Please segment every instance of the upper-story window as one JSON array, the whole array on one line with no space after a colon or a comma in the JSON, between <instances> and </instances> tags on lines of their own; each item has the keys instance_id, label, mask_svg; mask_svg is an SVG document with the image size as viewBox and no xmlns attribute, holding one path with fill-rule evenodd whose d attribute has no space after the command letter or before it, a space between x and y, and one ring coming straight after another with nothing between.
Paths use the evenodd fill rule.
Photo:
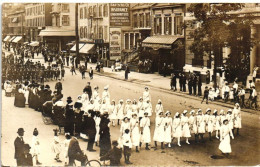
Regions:
<instances>
[{"instance_id":1,"label":"upper-story window","mask_svg":"<svg viewBox=\"0 0 260 167\"><path fill-rule=\"evenodd\" d=\"M109 5L105 4L103 10L103 16L106 17L108 16L108 6Z\"/></svg>"},{"instance_id":2,"label":"upper-story window","mask_svg":"<svg viewBox=\"0 0 260 167\"><path fill-rule=\"evenodd\" d=\"M171 35L172 31L172 18L169 14L169 17L168 15L164 17L164 34L167 35Z\"/></svg>"},{"instance_id":3,"label":"upper-story window","mask_svg":"<svg viewBox=\"0 0 260 167\"><path fill-rule=\"evenodd\" d=\"M62 26L69 26L70 24L69 19L69 15L63 15L62 18Z\"/></svg>"},{"instance_id":4,"label":"upper-story window","mask_svg":"<svg viewBox=\"0 0 260 167\"><path fill-rule=\"evenodd\" d=\"M83 8L80 8L80 19L83 19Z\"/></svg>"},{"instance_id":5,"label":"upper-story window","mask_svg":"<svg viewBox=\"0 0 260 167\"><path fill-rule=\"evenodd\" d=\"M84 27L84 38L87 38L87 33L88 35L87 28L87 27Z\"/></svg>"},{"instance_id":6,"label":"upper-story window","mask_svg":"<svg viewBox=\"0 0 260 167\"><path fill-rule=\"evenodd\" d=\"M85 19L89 16L88 15L87 7L84 7L84 17Z\"/></svg>"},{"instance_id":7,"label":"upper-story window","mask_svg":"<svg viewBox=\"0 0 260 167\"><path fill-rule=\"evenodd\" d=\"M97 15L97 9L96 4L93 8L93 16L96 17Z\"/></svg>"},{"instance_id":8,"label":"upper-story window","mask_svg":"<svg viewBox=\"0 0 260 167\"><path fill-rule=\"evenodd\" d=\"M174 34L177 35L182 35L182 31L183 17L181 14L180 12L180 14L176 13L174 19Z\"/></svg>"},{"instance_id":9,"label":"upper-story window","mask_svg":"<svg viewBox=\"0 0 260 167\"><path fill-rule=\"evenodd\" d=\"M139 23L140 27L144 27L144 14L141 14L139 15L140 19L140 25Z\"/></svg>"},{"instance_id":10,"label":"upper-story window","mask_svg":"<svg viewBox=\"0 0 260 167\"><path fill-rule=\"evenodd\" d=\"M154 34L161 34L162 24L162 18L160 17L155 17L154 20Z\"/></svg>"},{"instance_id":11,"label":"upper-story window","mask_svg":"<svg viewBox=\"0 0 260 167\"><path fill-rule=\"evenodd\" d=\"M150 27L151 26L150 23L150 13L146 13L146 27Z\"/></svg>"},{"instance_id":12,"label":"upper-story window","mask_svg":"<svg viewBox=\"0 0 260 167\"><path fill-rule=\"evenodd\" d=\"M89 8L89 16L93 16L93 9L91 5Z\"/></svg>"},{"instance_id":13,"label":"upper-story window","mask_svg":"<svg viewBox=\"0 0 260 167\"><path fill-rule=\"evenodd\" d=\"M69 12L69 4L62 4L62 12L67 13Z\"/></svg>"},{"instance_id":14,"label":"upper-story window","mask_svg":"<svg viewBox=\"0 0 260 167\"><path fill-rule=\"evenodd\" d=\"M103 6L101 4L99 7L99 17L102 17L102 11L103 13L102 8Z\"/></svg>"},{"instance_id":15,"label":"upper-story window","mask_svg":"<svg viewBox=\"0 0 260 167\"><path fill-rule=\"evenodd\" d=\"M84 32L83 27L80 27L80 38L84 38Z\"/></svg>"},{"instance_id":16,"label":"upper-story window","mask_svg":"<svg viewBox=\"0 0 260 167\"><path fill-rule=\"evenodd\" d=\"M136 14L134 15L133 16L133 25L134 27L138 27L137 22L137 14Z\"/></svg>"}]
</instances>

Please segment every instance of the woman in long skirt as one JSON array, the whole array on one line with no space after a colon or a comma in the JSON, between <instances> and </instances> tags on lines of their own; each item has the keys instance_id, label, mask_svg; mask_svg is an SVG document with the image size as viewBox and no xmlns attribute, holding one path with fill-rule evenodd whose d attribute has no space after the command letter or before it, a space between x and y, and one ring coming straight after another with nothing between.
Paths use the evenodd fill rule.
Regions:
<instances>
[{"instance_id":1,"label":"woman in long skirt","mask_svg":"<svg viewBox=\"0 0 260 167\"><path fill-rule=\"evenodd\" d=\"M100 128L100 133L99 131L100 137L100 157L106 155L111 148L110 130L110 120L108 118L108 113L106 113L101 117Z\"/></svg>"},{"instance_id":2,"label":"woman in long skirt","mask_svg":"<svg viewBox=\"0 0 260 167\"><path fill-rule=\"evenodd\" d=\"M36 127L33 132L32 145L31 143L32 149L32 154L34 158L35 156L36 161L36 165L41 165L41 164L38 159L39 157L40 151L39 147L40 143L38 137L38 131Z\"/></svg>"},{"instance_id":3,"label":"woman in long skirt","mask_svg":"<svg viewBox=\"0 0 260 167\"><path fill-rule=\"evenodd\" d=\"M115 104L115 100L113 100L112 99L111 104L109 107L109 119L111 120L112 124L112 126L115 126L115 122L117 118L117 108Z\"/></svg>"},{"instance_id":4,"label":"woman in long skirt","mask_svg":"<svg viewBox=\"0 0 260 167\"><path fill-rule=\"evenodd\" d=\"M180 143L180 139L182 135L182 129L180 115L178 111L175 115L174 119L173 120L172 126L173 132L173 137L176 138L177 138L177 145L180 146L181 146Z\"/></svg>"},{"instance_id":5,"label":"woman in long skirt","mask_svg":"<svg viewBox=\"0 0 260 167\"><path fill-rule=\"evenodd\" d=\"M205 133L205 122L204 117L200 108L197 112L197 116L195 117L197 117L196 121L197 119L198 133L198 138L199 140L199 136L203 142L203 136Z\"/></svg>"},{"instance_id":6,"label":"woman in long skirt","mask_svg":"<svg viewBox=\"0 0 260 167\"><path fill-rule=\"evenodd\" d=\"M129 120L131 120L127 117L124 117L124 118L121 125L120 129L120 133L122 137L123 135L124 134L126 129L130 129L130 124Z\"/></svg>"},{"instance_id":7,"label":"woman in long skirt","mask_svg":"<svg viewBox=\"0 0 260 167\"><path fill-rule=\"evenodd\" d=\"M144 116L141 120L140 123L142 137L141 135L141 141L140 146L141 148L142 142L146 144L145 150L146 148L146 150L150 150L148 146L148 145L151 141L150 123L150 118L148 117L148 113L146 112L145 111Z\"/></svg>"},{"instance_id":8,"label":"woman in long skirt","mask_svg":"<svg viewBox=\"0 0 260 167\"><path fill-rule=\"evenodd\" d=\"M163 150L163 144L165 136L164 128L165 126L164 121L163 112L160 112L156 118L155 119L155 127L153 139L155 145L155 149L157 149L157 142L160 142L161 143L161 147Z\"/></svg>"},{"instance_id":9,"label":"woman in long skirt","mask_svg":"<svg viewBox=\"0 0 260 167\"><path fill-rule=\"evenodd\" d=\"M108 87L108 85L104 87L104 90L102 94L102 100L105 100L107 105L110 105L110 94L108 90L109 85Z\"/></svg>"},{"instance_id":10,"label":"woman in long skirt","mask_svg":"<svg viewBox=\"0 0 260 167\"><path fill-rule=\"evenodd\" d=\"M148 101L144 102L144 112L147 112L149 117L153 116L152 115L152 106L150 100L146 100Z\"/></svg>"},{"instance_id":11,"label":"woman in long skirt","mask_svg":"<svg viewBox=\"0 0 260 167\"><path fill-rule=\"evenodd\" d=\"M206 111L206 115L205 113L204 118L206 125L206 129L209 134L209 138L211 142L212 140L212 138L211 138L213 131L213 121L214 117L215 116L211 115L211 109L208 108Z\"/></svg>"},{"instance_id":12,"label":"woman in long skirt","mask_svg":"<svg viewBox=\"0 0 260 167\"><path fill-rule=\"evenodd\" d=\"M216 138L219 139L220 124L220 116L218 115L218 111L215 109L213 112L213 130L216 131Z\"/></svg>"},{"instance_id":13,"label":"woman in long skirt","mask_svg":"<svg viewBox=\"0 0 260 167\"><path fill-rule=\"evenodd\" d=\"M146 102L147 100L151 101L151 96L149 92L149 89L146 85L145 90L143 93L143 101Z\"/></svg>"},{"instance_id":14,"label":"woman in long skirt","mask_svg":"<svg viewBox=\"0 0 260 167\"><path fill-rule=\"evenodd\" d=\"M129 98L128 100L127 98L126 103L124 110L124 117L128 117L130 119L131 118L132 108L131 100Z\"/></svg>"},{"instance_id":15,"label":"woman in long skirt","mask_svg":"<svg viewBox=\"0 0 260 167\"><path fill-rule=\"evenodd\" d=\"M219 145L219 148L223 154L228 155L232 152L231 147L230 140L230 136L234 135L232 134L232 130L230 129L228 124L228 120L227 119L223 121L223 126L221 127L220 134L220 141L221 141Z\"/></svg>"},{"instance_id":16,"label":"woman in long skirt","mask_svg":"<svg viewBox=\"0 0 260 167\"><path fill-rule=\"evenodd\" d=\"M96 129L95 142L96 146L98 146L99 138L100 124L101 120L100 116L100 112L96 112L94 119L95 121Z\"/></svg>"},{"instance_id":17,"label":"woman in long skirt","mask_svg":"<svg viewBox=\"0 0 260 167\"><path fill-rule=\"evenodd\" d=\"M119 126L121 122L124 117L124 106L122 98L119 102L119 104L117 106L117 114L118 124Z\"/></svg>"},{"instance_id":18,"label":"woman in long skirt","mask_svg":"<svg viewBox=\"0 0 260 167\"><path fill-rule=\"evenodd\" d=\"M164 138L165 136L164 141L167 145L168 143L168 147L171 147L172 135L172 125L173 121L171 116L171 112L168 111L165 113L166 117L164 119L164 125L165 133Z\"/></svg>"},{"instance_id":19,"label":"woman in long skirt","mask_svg":"<svg viewBox=\"0 0 260 167\"><path fill-rule=\"evenodd\" d=\"M236 127L237 131L237 135L239 135L239 129L243 127L242 126L241 119L242 121L241 116L241 109L238 103L236 103L233 111L234 119L234 130Z\"/></svg>"},{"instance_id":20,"label":"woman in long skirt","mask_svg":"<svg viewBox=\"0 0 260 167\"><path fill-rule=\"evenodd\" d=\"M223 124L223 122L226 118L226 115L223 109L221 109L219 113L220 121L220 128Z\"/></svg>"},{"instance_id":21,"label":"woman in long skirt","mask_svg":"<svg viewBox=\"0 0 260 167\"><path fill-rule=\"evenodd\" d=\"M135 112L132 116L131 120L130 120L131 136L133 146L137 147L136 148L136 152L139 152L138 147L140 143L140 137L139 124L139 120L136 113Z\"/></svg>"},{"instance_id":22,"label":"woman in long skirt","mask_svg":"<svg viewBox=\"0 0 260 167\"><path fill-rule=\"evenodd\" d=\"M195 112L196 111L192 110L190 112L189 122L190 130L191 134L194 134L195 138L195 142L198 142L198 132L197 125L196 121L197 123L196 119Z\"/></svg>"},{"instance_id":23,"label":"woman in long skirt","mask_svg":"<svg viewBox=\"0 0 260 167\"><path fill-rule=\"evenodd\" d=\"M144 104L143 99L144 98L140 97L138 103L138 112L139 122L144 116Z\"/></svg>"},{"instance_id":24,"label":"woman in long skirt","mask_svg":"<svg viewBox=\"0 0 260 167\"><path fill-rule=\"evenodd\" d=\"M156 116L160 116L159 115L160 112L164 112L162 103L160 99L159 98L158 102L155 107L155 112Z\"/></svg>"},{"instance_id":25,"label":"woman in long skirt","mask_svg":"<svg viewBox=\"0 0 260 167\"><path fill-rule=\"evenodd\" d=\"M182 115L181 120L182 130L183 128L182 133L182 137L185 137L186 139L186 143L189 144L190 144L188 140L189 137L190 139L191 135L189 125L189 118L187 116L187 112L189 111L185 110L184 111Z\"/></svg>"},{"instance_id":26,"label":"woman in long skirt","mask_svg":"<svg viewBox=\"0 0 260 167\"><path fill-rule=\"evenodd\" d=\"M137 101L134 99L132 103L132 111L131 116L134 114L136 114L138 119L138 108Z\"/></svg>"},{"instance_id":27,"label":"woman in long skirt","mask_svg":"<svg viewBox=\"0 0 260 167\"><path fill-rule=\"evenodd\" d=\"M226 118L228 121L228 125L231 131L233 132L233 131L234 125L234 117L232 113L232 109L229 109L227 113ZM234 138L232 133L231 137Z\"/></svg>"}]
</instances>

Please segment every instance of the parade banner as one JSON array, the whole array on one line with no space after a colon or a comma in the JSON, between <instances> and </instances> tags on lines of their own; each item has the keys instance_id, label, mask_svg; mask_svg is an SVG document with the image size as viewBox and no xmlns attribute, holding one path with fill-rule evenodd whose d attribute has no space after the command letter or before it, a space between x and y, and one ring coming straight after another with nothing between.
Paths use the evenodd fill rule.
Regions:
<instances>
[{"instance_id":1,"label":"parade banner","mask_svg":"<svg viewBox=\"0 0 260 167\"><path fill-rule=\"evenodd\" d=\"M110 52L110 59L112 60L116 60L114 59L118 58L120 59L121 49L121 28L110 28L110 50L109 48Z\"/></svg>"},{"instance_id":2,"label":"parade banner","mask_svg":"<svg viewBox=\"0 0 260 167\"><path fill-rule=\"evenodd\" d=\"M110 26L130 26L130 4L128 3L111 3L110 6Z\"/></svg>"}]
</instances>

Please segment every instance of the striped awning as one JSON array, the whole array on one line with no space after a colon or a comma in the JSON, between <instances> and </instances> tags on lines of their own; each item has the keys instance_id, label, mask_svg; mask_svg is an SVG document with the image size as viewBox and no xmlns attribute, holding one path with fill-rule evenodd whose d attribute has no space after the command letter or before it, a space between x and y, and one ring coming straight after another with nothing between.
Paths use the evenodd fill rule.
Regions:
<instances>
[{"instance_id":1,"label":"striped awning","mask_svg":"<svg viewBox=\"0 0 260 167\"><path fill-rule=\"evenodd\" d=\"M152 37L148 37L141 43L146 43L161 44L173 44L173 42L174 42L180 37L172 36L150 36Z\"/></svg>"},{"instance_id":2,"label":"striped awning","mask_svg":"<svg viewBox=\"0 0 260 167\"><path fill-rule=\"evenodd\" d=\"M7 42L11 37L10 36L6 36L4 39L4 42Z\"/></svg>"},{"instance_id":3,"label":"striped awning","mask_svg":"<svg viewBox=\"0 0 260 167\"><path fill-rule=\"evenodd\" d=\"M76 44L69 50L72 51L76 51ZM84 45L84 43L79 43L79 51Z\"/></svg>"},{"instance_id":4,"label":"striped awning","mask_svg":"<svg viewBox=\"0 0 260 167\"><path fill-rule=\"evenodd\" d=\"M87 44L89 43L85 44L80 50L79 53L88 54L89 54L90 50L96 45L94 44Z\"/></svg>"},{"instance_id":5,"label":"striped awning","mask_svg":"<svg viewBox=\"0 0 260 167\"><path fill-rule=\"evenodd\" d=\"M40 36L47 36L51 37L60 36L75 36L75 30L66 29L60 28L56 28L57 27L53 28L47 28L43 30L42 29L39 35Z\"/></svg>"},{"instance_id":6,"label":"striped awning","mask_svg":"<svg viewBox=\"0 0 260 167\"><path fill-rule=\"evenodd\" d=\"M18 36L11 42L18 43L22 38L22 36Z\"/></svg>"},{"instance_id":7,"label":"striped awning","mask_svg":"<svg viewBox=\"0 0 260 167\"><path fill-rule=\"evenodd\" d=\"M17 36L13 36L9 41L10 42L12 42L16 37Z\"/></svg>"}]
</instances>

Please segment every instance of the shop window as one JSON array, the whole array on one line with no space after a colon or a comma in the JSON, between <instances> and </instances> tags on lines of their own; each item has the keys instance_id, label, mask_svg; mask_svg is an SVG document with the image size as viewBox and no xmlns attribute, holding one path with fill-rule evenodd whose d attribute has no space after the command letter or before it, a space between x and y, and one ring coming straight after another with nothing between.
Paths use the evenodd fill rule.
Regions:
<instances>
[{"instance_id":1,"label":"shop window","mask_svg":"<svg viewBox=\"0 0 260 167\"><path fill-rule=\"evenodd\" d=\"M171 35L171 34L172 30L171 32L172 28L172 18L170 17L164 17L164 34L167 35Z\"/></svg>"},{"instance_id":2,"label":"shop window","mask_svg":"<svg viewBox=\"0 0 260 167\"><path fill-rule=\"evenodd\" d=\"M106 4L105 3L103 13L104 17L108 17L108 5Z\"/></svg>"},{"instance_id":3,"label":"shop window","mask_svg":"<svg viewBox=\"0 0 260 167\"><path fill-rule=\"evenodd\" d=\"M80 38L84 38L84 36L83 27L80 27Z\"/></svg>"},{"instance_id":4,"label":"shop window","mask_svg":"<svg viewBox=\"0 0 260 167\"><path fill-rule=\"evenodd\" d=\"M146 27L150 27L150 13L146 13Z\"/></svg>"},{"instance_id":5,"label":"shop window","mask_svg":"<svg viewBox=\"0 0 260 167\"><path fill-rule=\"evenodd\" d=\"M62 12L64 13L68 13L69 11L69 4L62 4Z\"/></svg>"},{"instance_id":6,"label":"shop window","mask_svg":"<svg viewBox=\"0 0 260 167\"><path fill-rule=\"evenodd\" d=\"M134 26L133 24L134 27L138 27L137 22L137 14L133 15Z\"/></svg>"},{"instance_id":7,"label":"shop window","mask_svg":"<svg viewBox=\"0 0 260 167\"><path fill-rule=\"evenodd\" d=\"M175 16L174 19L174 34L177 35L182 35L182 28L183 20L183 16Z\"/></svg>"},{"instance_id":8,"label":"shop window","mask_svg":"<svg viewBox=\"0 0 260 167\"><path fill-rule=\"evenodd\" d=\"M70 15L63 15L62 18L62 26L69 26L70 25L69 16Z\"/></svg>"},{"instance_id":9,"label":"shop window","mask_svg":"<svg viewBox=\"0 0 260 167\"><path fill-rule=\"evenodd\" d=\"M125 36L125 49L130 49L129 46L129 34L128 33L124 34Z\"/></svg>"},{"instance_id":10,"label":"shop window","mask_svg":"<svg viewBox=\"0 0 260 167\"><path fill-rule=\"evenodd\" d=\"M93 16L93 9L91 5L89 8L89 16Z\"/></svg>"},{"instance_id":11,"label":"shop window","mask_svg":"<svg viewBox=\"0 0 260 167\"><path fill-rule=\"evenodd\" d=\"M130 33L130 49L133 49L134 43L134 34L132 33Z\"/></svg>"},{"instance_id":12,"label":"shop window","mask_svg":"<svg viewBox=\"0 0 260 167\"><path fill-rule=\"evenodd\" d=\"M104 6L100 5L99 8L99 17L102 17L102 7Z\"/></svg>"},{"instance_id":13,"label":"shop window","mask_svg":"<svg viewBox=\"0 0 260 167\"><path fill-rule=\"evenodd\" d=\"M80 19L83 19L83 8L80 8Z\"/></svg>"}]
</instances>

